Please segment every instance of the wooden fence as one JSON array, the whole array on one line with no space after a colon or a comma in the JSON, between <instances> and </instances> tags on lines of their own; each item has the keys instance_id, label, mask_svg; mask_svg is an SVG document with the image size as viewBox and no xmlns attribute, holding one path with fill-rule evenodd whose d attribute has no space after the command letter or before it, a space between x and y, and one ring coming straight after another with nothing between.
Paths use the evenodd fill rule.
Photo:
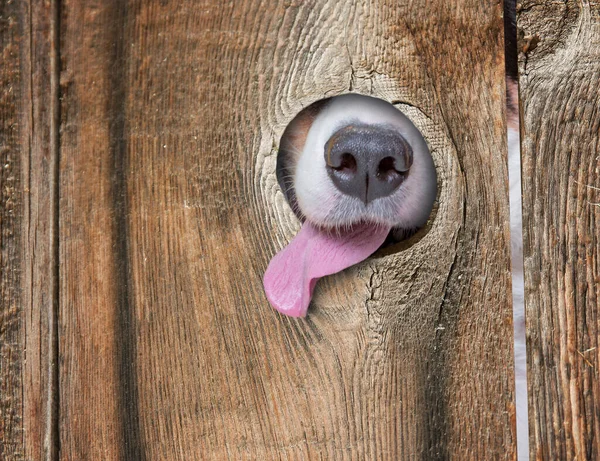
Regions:
<instances>
[{"instance_id":1,"label":"wooden fence","mask_svg":"<svg viewBox=\"0 0 600 461\"><path fill-rule=\"evenodd\" d=\"M600 459L600 383L599 379L600 285L600 2L583 0L579 2L541 3L523 2L519 18L522 34L520 69L522 126L523 202L526 309L529 354L528 361L531 459L566 459L589 460Z\"/></svg>"},{"instance_id":2,"label":"wooden fence","mask_svg":"<svg viewBox=\"0 0 600 461\"><path fill-rule=\"evenodd\" d=\"M437 459L479 460L516 458L502 2L486 0L375 1L291 0L267 1L3 0L0 9L0 459L12 460ZM533 459L599 459L600 401L598 346L600 282L600 4L594 0L535 3L528 0L519 5L525 274L529 357L530 450ZM304 107L321 98L350 92L369 94L392 102L415 122L431 147L439 178L438 208L431 226L420 238L321 282L306 320L284 318L267 305L260 281L270 257L290 240L299 226L276 184L275 165L278 141L288 122Z\"/></svg>"}]
</instances>

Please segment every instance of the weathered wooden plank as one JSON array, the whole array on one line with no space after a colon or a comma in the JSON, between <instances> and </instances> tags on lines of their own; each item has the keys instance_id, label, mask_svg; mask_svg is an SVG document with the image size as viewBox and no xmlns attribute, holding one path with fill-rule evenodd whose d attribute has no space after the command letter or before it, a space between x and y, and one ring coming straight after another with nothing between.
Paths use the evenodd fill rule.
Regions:
<instances>
[{"instance_id":1,"label":"weathered wooden plank","mask_svg":"<svg viewBox=\"0 0 600 461\"><path fill-rule=\"evenodd\" d=\"M24 138L22 145L24 203L22 296L25 331L23 344L26 361L23 371L24 395L24 434L25 460L55 460L58 452L58 333L57 329L58 295L57 267L58 263L58 191L59 83L58 2L52 0L43 2L21 2L21 13L27 25L28 36L22 61L25 78L23 122Z\"/></svg>"},{"instance_id":2,"label":"weathered wooden plank","mask_svg":"<svg viewBox=\"0 0 600 461\"><path fill-rule=\"evenodd\" d=\"M0 459L15 460L23 460L24 450L22 441L23 433L23 390L22 373L24 357L22 349L22 341L24 328L20 286L21 278L21 246L22 238L21 225L23 218L23 200L21 176L21 154L19 146L23 128L20 122L20 116L22 109L22 72L20 66L20 55L23 47L24 27L19 6L15 3L1 2L0 7L0 117Z\"/></svg>"},{"instance_id":3,"label":"weathered wooden plank","mask_svg":"<svg viewBox=\"0 0 600 461\"><path fill-rule=\"evenodd\" d=\"M565 459L590 460L600 458L600 392L599 369L600 242L600 2L587 0L579 2L522 2L518 16L520 59L520 87L522 114L523 215L529 381L530 451L532 459Z\"/></svg>"},{"instance_id":4,"label":"weathered wooden plank","mask_svg":"<svg viewBox=\"0 0 600 461\"><path fill-rule=\"evenodd\" d=\"M56 284L56 227L57 119L58 99L57 86L57 10L55 2L9 2L0 4L0 40L2 53L0 115L0 153L1 157L0 182L1 194L0 219L2 260L1 264L0 347L0 460L26 460L56 459L56 379L57 375L55 315L57 311Z\"/></svg>"},{"instance_id":5,"label":"weathered wooden plank","mask_svg":"<svg viewBox=\"0 0 600 461\"><path fill-rule=\"evenodd\" d=\"M92 459L144 459L140 454L140 446L136 439L138 429L128 425L137 418L137 396L132 390L137 384L135 374L136 357L132 350L134 332L130 320L132 314L128 301L128 276L126 249L124 194L122 174L124 131L123 86L120 82L125 65L121 57L122 51L131 45L123 43L127 2L88 1L62 1L61 30L61 107L59 231L60 278L59 345L61 362L59 383L60 401L60 458L69 460Z\"/></svg>"},{"instance_id":6,"label":"weathered wooden plank","mask_svg":"<svg viewBox=\"0 0 600 461\"><path fill-rule=\"evenodd\" d=\"M88 1L64 0L62 22L62 116L60 202L60 329L61 333L60 426L62 459L361 459L514 459L514 420L504 97L504 73L501 4L477 1L445 2L283 2ZM282 318L267 305L260 280L270 257L291 238L299 226L276 186L275 163L278 141L287 123L303 107L320 98L350 91L374 95L396 103L422 130L431 147L440 177L439 207L430 228L398 252L379 255L320 284L307 320Z\"/></svg>"}]
</instances>

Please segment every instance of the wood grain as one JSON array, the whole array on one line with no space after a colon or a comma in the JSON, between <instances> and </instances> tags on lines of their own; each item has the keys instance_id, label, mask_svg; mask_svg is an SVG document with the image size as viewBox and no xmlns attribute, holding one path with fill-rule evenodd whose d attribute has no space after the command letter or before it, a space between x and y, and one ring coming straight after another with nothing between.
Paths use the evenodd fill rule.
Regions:
<instances>
[{"instance_id":1,"label":"wood grain","mask_svg":"<svg viewBox=\"0 0 600 461\"><path fill-rule=\"evenodd\" d=\"M514 459L515 452L502 29L501 6L495 2L354 2L314 1L160 2L63 0L61 21L60 290L60 459L96 459ZM299 110L317 99L351 91L374 95L396 103L422 130L432 149L440 177L439 209L428 233L399 253L380 255L320 284L307 320L282 318L267 305L260 281L270 257L289 241L299 226L275 183L275 159L280 135Z\"/></svg>"},{"instance_id":2,"label":"wood grain","mask_svg":"<svg viewBox=\"0 0 600 461\"><path fill-rule=\"evenodd\" d=\"M123 112L124 96L121 79L126 67L122 56L127 2L73 2L62 2L61 29L61 108L60 197L59 206L60 232L59 346L61 362L59 386L60 392L60 459L78 460L89 459L120 459L143 460L137 424L136 363L133 316L128 298L130 278L126 253L128 240L124 223L127 218L123 173L125 134L123 130L125 116Z\"/></svg>"},{"instance_id":3,"label":"wood grain","mask_svg":"<svg viewBox=\"0 0 600 461\"><path fill-rule=\"evenodd\" d=\"M599 361L600 251L600 113L600 4L595 1L549 3L523 2L519 14L520 42L520 75L522 122L523 216L524 224L525 292L528 339L530 450L532 459L564 459L591 460L600 458L600 382L598 378Z\"/></svg>"},{"instance_id":4,"label":"wood grain","mask_svg":"<svg viewBox=\"0 0 600 461\"><path fill-rule=\"evenodd\" d=\"M58 171L59 143L59 33L58 2L53 0L42 2L21 2L21 14L28 25L30 36L26 44L22 65L25 72L25 100L28 105L23 114L24 139L22 145L23 162L24 218L22 297L24 312L25 336L23 344L26 361L23 375L24 387L24 434L25 460L56 460L58 455L58 332L57 328L58 300Z\"/></svg>"},{"instance_id":5,"label":"wood grain","mask_svg":"<svg viewBox=\"0 0 600 461\"><path fill-rule=\"evenodd\" d=\"M0 213L2 261L0 319L0 460L29 460L56 459L58 422L56 401L58 377L56 315L58 306L56 293L57 203L56 187L58 144L58 91L57 7L55 2L8 2L0 3L0 49L2 53L2 65L0 71L0 187L2 191Z\"/></svg>"},{"instance_id":6,"label":"wood grain","mask_svg":"<svg viewBox=\"0 0 600 461\"><path fill-rule=\"evenodd\" d=\"M0 6L0 115L0 459L22 460L24 451L22 442L23 428L23 388L22 373L24 358L21 342L24 332L20 285L22 256L21 252L23 211L23 199L21 185L21 153L19 147L22 128L20 121L22 88L22 75L20 65L20 56L24 33L18 5L2 2Z\"/></svg>"}]
</instances>

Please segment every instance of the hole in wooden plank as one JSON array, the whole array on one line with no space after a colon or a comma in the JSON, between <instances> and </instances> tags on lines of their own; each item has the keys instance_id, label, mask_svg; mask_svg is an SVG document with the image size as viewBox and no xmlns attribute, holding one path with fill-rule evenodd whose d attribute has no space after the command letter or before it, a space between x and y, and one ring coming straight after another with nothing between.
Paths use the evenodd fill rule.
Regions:
<instances>
[{"instance_id":1,"label":"hole in wooden plank","mask_svg":"<svg viewBox=\"0 0 600 461\"><path fill-rule=\"evenodd\" d=\"M372 187L373 181L378 179L377 168L370 175L371 161L375 167L391 155L401 160L400 152L394 152L390 145L402 147L402 143L386 143L377 139L377 130L374 135L371 127L382 128L382 138L384 137L383 130L391 127L411 139L417 149L417 155L426 156L427 160L416 166L432 170L425 177L423 188L427 193L419 190L418 205L412 209L419 209L418 224L409 228L400 226L392 228L386 240L372 257L380 257L406 250L421 240L430 230L437 214L439 193L434 164L430 152L429 147L422 134L405 114L389 102L369 96L346 94L316 101L302 110L289 122L280 140L276 169L277 180L290 207L301 222L307 220L306 211L299 204L296 184L299 180L297 170L301 157L306 154L307 142L314 142L315 136L313 125L331 124L333 133L324 147L332 145L331 140L340 132L353 131L356 135L356 130L344 130L351 127L368 125L369 138L346 139L340 148L343 153L348 145L356 149L364 148L370 149L367 156L364 152L356 152L352 158L366 163L354 167L353 172L360 170L365 173L365 198L368 193L366 189ZM330 115L331 111L327 109L339 103L340 99L356 97L361 105L357 110L362 110L361 115L355 115L350 105L342 121L339 116ZM355 191L352 185L344 185L347 189L342 192L359 198L362 191ZM386 118L382 114L398 118L397 126L384 123ZM410 200L412 196L408 192L419 186L413 182L412 189L401 191ZM385 190L383 200L389 199L396 190ZM331 157L327 162L327 153L324 148L325 165L336 163ZM371 121L368 106L373 103L374 111ZM365 205L367 209L372 203L365 199ZM317 161L319 154L312 154ZM339 187L336 183L327 187ZM407 168L407 177L412 172ZM323 187L317 183L314 188ZM334 222L331 227L340 225ZM308 149L312 152L318 149ZM392 149L391 153L385 149Z\"/></svg>"}]
</instances>

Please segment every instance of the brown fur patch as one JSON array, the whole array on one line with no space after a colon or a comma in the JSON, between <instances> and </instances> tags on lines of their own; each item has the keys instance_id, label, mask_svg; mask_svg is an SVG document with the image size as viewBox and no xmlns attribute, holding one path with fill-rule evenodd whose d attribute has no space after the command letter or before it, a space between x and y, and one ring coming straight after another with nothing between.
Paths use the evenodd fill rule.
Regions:
<instances>
[{"instance_id":1,"label":"brown fur patch","mask_svg":"<svg viewBox=\"0 0 600 461\"><path fill-rule=\"evenodd\" d=\"M330 100L329 98L314 103L302 110L298 114L289 124L284 132L280 141L276 170L278 182L293 210L300 219L303 219L297 206L293 180L294 173L307 138L308 133L314 121L318 115Z\"/></svg>"}]
</instances>

